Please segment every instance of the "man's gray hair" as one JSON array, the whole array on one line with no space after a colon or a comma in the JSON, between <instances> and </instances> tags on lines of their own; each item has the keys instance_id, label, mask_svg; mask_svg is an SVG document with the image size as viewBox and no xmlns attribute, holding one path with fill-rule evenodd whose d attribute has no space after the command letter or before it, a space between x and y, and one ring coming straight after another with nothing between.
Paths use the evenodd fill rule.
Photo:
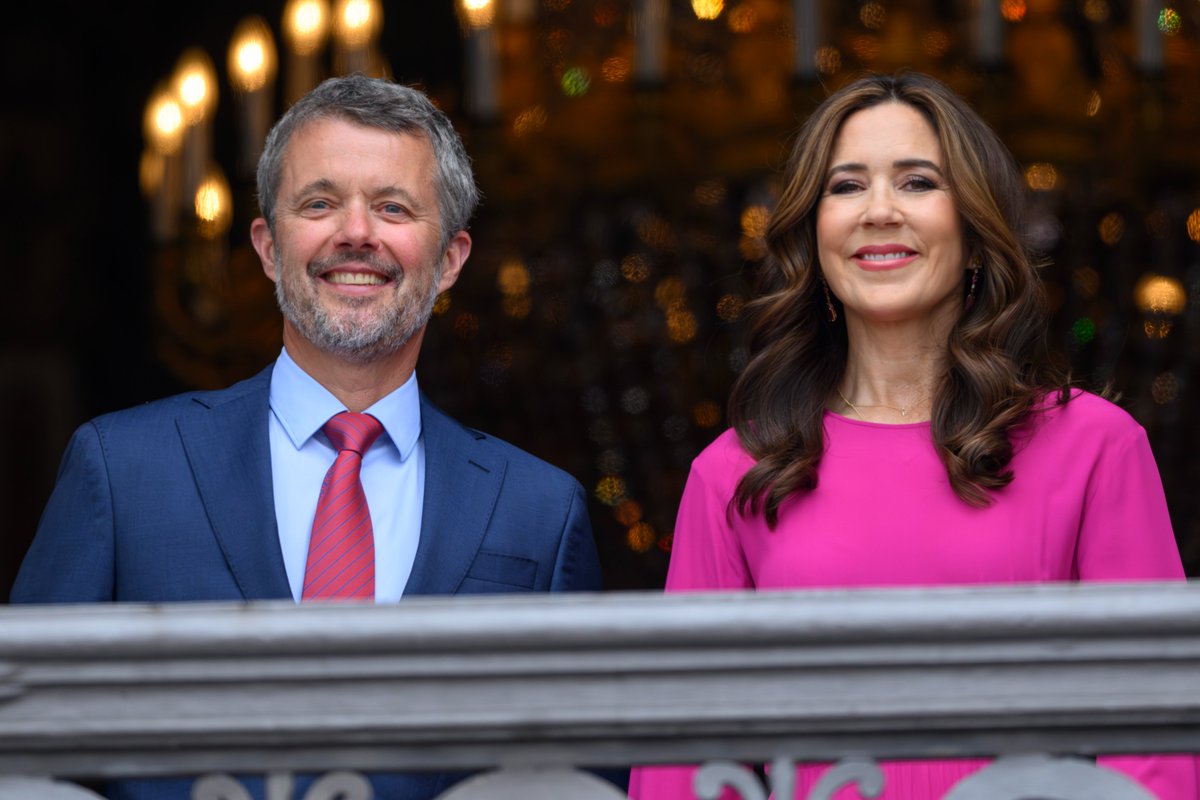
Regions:
<instances>
[{"instance_id":1,"label":"man's gray hair","mask_svg":"<svg viewBox=\"0 0 1200 800\"><path fill-rule=\"evenodd\" d=\"M285 113L268 134L257 168L257 190L260 209L273 233L275 229L275 207L280 186L284 153L288 143L296 131L312 121L331 118L392 132L422 136L430 143L436 160L435 181L441 219L442 247L456 233L465 230L481 196L474 180L470 160L460 139L448 117L419 90L384 80L355 75L328 79L298 101Z\"/></svg>"}]
</instances>

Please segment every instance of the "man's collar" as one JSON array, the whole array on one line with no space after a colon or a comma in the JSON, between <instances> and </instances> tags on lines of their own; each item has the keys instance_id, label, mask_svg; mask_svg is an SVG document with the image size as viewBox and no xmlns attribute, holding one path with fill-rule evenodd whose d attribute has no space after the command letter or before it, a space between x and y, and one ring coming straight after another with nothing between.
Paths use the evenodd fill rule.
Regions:
<instances>
[{"instance_id":1,"label":"man's collar","mask_svg":"<svg viewBox=\"0 0 1200 800\"><path fill-rule=\"evenodd\" d=\"M323 427L330 417L347 409L333 394L297 365L284 347L273 368L269 396L270 407L294 446L298 450ZM388 437L396 447L402 460L406 460L414 449L421 432L420 398L415 372L404 384L379 400L365 411L378 419L382 424Z\"/></svg>"}]
</instances>

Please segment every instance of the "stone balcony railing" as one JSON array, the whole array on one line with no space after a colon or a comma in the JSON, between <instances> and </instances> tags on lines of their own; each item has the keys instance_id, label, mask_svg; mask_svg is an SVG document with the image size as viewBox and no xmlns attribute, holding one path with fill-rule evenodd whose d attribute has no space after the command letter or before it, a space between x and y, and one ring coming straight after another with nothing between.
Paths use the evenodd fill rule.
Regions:
<instances>
[{"instance_id":1,"label":"stone balcony railing","mask_svg":"<svg viewBox=\"0 0 1200 800\"><path fill-rule=\"evenodd\" d=\"M631 594L417 599L388 607L287 604L0 608L0 800L61 800L96 796L44 776L85 780L138 776L199 775L194 800L233 800L246 795L226 773L266 773L270 800L292 800L291 772L335 772L298 800L364 800L371 795L356 771L473 769L484 773L443 794L444 800L612 800L621 794L572 766L703 762L698 797L714 798L728 785L748 800L791 797L789 761L845 761L810 797L828 797L841 781L855 779L866 797L877 771L870 759L999 756L999 761L955 786L946 800L1148 798L1148 792L1085 759L1098 753L1200 752L1200 586L1126 584L851 592L676 595ZM766 789L742 763L775 763Z\"/></svg>"}]
</instances>

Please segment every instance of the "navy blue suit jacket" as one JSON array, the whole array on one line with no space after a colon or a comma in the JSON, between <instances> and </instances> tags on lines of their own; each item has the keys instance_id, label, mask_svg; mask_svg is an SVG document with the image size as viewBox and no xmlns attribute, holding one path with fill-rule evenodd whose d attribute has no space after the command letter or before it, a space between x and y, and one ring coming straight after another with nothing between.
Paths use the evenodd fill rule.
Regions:
<instances>
[{"instance_id":1,"label":"navy blue suit jacket","mask_svg":"<svg viewBox=\"0 0 1200 800\"><path fill-rule=\"evenodd\" d=\"M78 428L66 451L56 484L12 592L14 603L241 601L291 598L276 526L268 430L270 367L256 376L221 391L188 393L97 418ZM418 548L405 596L534 591L599 590L601 579L582 488L572 477L508 444L458 424L422 397L421 418L426 460L423 518ZM379 800L423 800L435 796L457 776L429 774L373 778ZM177 781L138 781L114 786L109 796L125 798L187 798L187 788Z\"/></svg>"}]
</instances>

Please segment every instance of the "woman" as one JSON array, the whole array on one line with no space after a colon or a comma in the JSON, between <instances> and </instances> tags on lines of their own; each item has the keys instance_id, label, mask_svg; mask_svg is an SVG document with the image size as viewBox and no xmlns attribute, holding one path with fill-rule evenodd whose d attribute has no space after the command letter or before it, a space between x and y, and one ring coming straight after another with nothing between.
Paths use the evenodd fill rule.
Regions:
<instances>
[{"instance_id":1,"label":"woman","mask_svg":"<svg viewBox=\"0 0 1200 800\"><path fill-rule=\"evenodd\" d=\"M1053 368L1046 352L1042 292L1030 255L1019 239L1024 188L1009 152L982 120L947 87L924 75L904 74L860 79L828 98L804 125L787 166L786 184L767 231L769 257L752 317L750 361L731 392L730 429L696 458L680 505L667 590L915 586L1084 580L1180 579L1183 575L1157 471L1144 431L1125 412L1097 396L1067 389L1065 376ZM885 798L938 799L959 779L987 763L976 760L885 764ZM1196 798L1195 769L1191 757L1144 757L1104 761L1137 777L1160 798ZM635 769L631 795L642 800L693 798L688 768ZM799 769L796 796L803 799L824 768L814 765Z\"/></svg>"}]
</instances>

